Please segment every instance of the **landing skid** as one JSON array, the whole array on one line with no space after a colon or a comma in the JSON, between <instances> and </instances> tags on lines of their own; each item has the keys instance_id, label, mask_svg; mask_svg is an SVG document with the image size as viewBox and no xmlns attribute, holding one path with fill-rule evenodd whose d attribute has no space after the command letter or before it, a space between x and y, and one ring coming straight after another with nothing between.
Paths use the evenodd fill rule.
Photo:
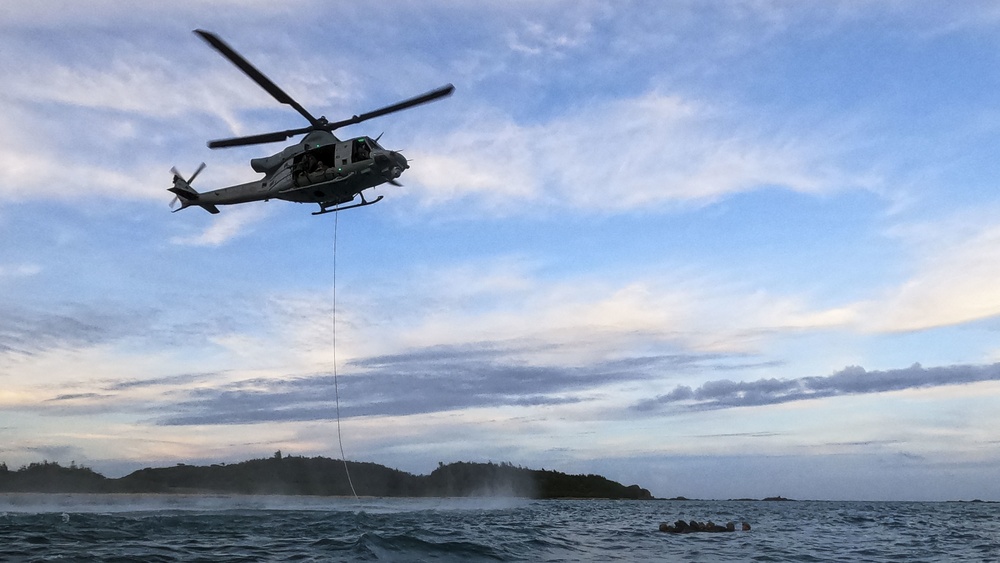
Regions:
<instances>
[{"instance_id":1,"label":"landing skid","mask_svg":"<svg viewBox=\"0 0 1000 563\"><path fill-rule=\"evenodd\" d=\"M313 212L312 215L320 215L355 208L371 205L376 203L383 199L384 196L380 195L375 199L371 201L365 200L364 195L361 195L362 202L344 207L330 206L325 206L320 203L321 211Z\"/></svg>"}]
</instances>

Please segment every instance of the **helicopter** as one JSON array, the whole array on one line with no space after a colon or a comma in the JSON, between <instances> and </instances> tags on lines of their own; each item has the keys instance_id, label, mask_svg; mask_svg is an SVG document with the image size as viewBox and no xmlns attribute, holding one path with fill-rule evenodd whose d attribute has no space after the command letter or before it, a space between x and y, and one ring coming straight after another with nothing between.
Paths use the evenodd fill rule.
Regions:
<instances>
[{"instance_id":1,"label":"helicopter","mask_svg":"<svg viewBox=\"0 0 1000 563\"><path fill-rule=\"evenodd\" d=\"M271 156L251 159L250 166L256 172L264 174L263 179L199 193L190 185L205 167L203 162L187 180L173 167L173 186L167 190L176 195L170 205L174 212L196 205L213 214L219 213L218 206L277 199L301 203L317 203L321 209L311 214L317 215L370 205L384 199L381 195L371 201L365 198L363 191L385 183L401 187L397 179L409 167L407 161L399 152L385 149L378 143L379 138L364 136L342 140L333 135L334 130L446 97L452 94L455 86L448 84L414 97L340 121L330 122L324 117L316 118L214 33L197 28L195 33L236 66L280 103L291 106L309 122L308 126L282 131L209 141L206 145L212 149L278 142L304 133L302 140ZM360 196L360 202L354 203L356 196Z\"/></svg>"}]
</instances>

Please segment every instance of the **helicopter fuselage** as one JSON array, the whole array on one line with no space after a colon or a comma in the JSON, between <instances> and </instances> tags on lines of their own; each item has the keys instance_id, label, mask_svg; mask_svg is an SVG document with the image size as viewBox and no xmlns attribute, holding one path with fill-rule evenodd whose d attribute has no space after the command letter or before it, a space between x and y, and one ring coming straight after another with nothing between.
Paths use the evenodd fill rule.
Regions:
<instances>
[{"instance_id":1,"label":"helicopter fuselage","mask_svg":"<svg viewBox=\"0 0 1000 563\"><path fill-rule=\"evenodd\" d=\"M365 190L389 182L394 182L409 165L400 153L382 148L374 139L363 137L341 141L329 132L317 131L307 136L303 141L269 157L250 160L255 171L266 174L262 179L242 184L207 191L199 194L197 205L226 205L273 199L304 203L318 203L322 209L349 202Z\"/></svg>"}]
</instances>

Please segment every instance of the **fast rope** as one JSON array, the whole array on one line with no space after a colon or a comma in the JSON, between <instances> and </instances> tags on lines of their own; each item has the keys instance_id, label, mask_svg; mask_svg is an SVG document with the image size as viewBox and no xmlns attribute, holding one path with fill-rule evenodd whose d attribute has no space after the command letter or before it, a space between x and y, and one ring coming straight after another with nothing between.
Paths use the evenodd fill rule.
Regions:
<instances>
[{"instance_id":1,"label":"fast rope","mask_svg":"<svg viewBox=\"0 0 1000 563\"><path fill-rule=\"evenodd\" d=\"M337 433L340 452L348 482L355 500L359 500L350 475L348 465L344 451L341 427L338 373L337 368L337 303L336 299L337 243L337 230L339 213L334 212L333 262L333 327L332 331L333 345L333 370L335 393Z\"/></svg>"}]
</instances>

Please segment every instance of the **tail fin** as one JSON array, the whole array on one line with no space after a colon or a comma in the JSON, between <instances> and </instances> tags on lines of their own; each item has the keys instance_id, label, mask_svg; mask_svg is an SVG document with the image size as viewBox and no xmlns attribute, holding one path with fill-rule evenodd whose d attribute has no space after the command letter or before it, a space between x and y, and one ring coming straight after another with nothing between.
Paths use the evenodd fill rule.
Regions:
<instances>
[{"instance_id":1,"label":"tail fin","mask_svg":"<svg viewBox=\"0 0 1000 563\"><path fill-rule=\"evenodd\" d=\"M218 208L213 204L199 202L200 194L189 185L204 168L206 164L202 163L195 172L188 180L184 180L176 168L172 168L173 178L173 187L167 189L176 195L169 205L173 208L176 202L181 202L181 207L172 210L175 212L196 204L212 214L220 213Z\"/></svg>"}]
</instances>

